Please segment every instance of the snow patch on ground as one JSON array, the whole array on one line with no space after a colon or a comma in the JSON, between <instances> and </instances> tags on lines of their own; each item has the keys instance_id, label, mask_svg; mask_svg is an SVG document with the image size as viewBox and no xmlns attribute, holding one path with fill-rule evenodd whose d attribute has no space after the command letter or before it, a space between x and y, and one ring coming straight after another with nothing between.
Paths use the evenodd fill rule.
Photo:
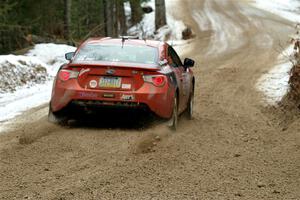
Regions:
<instances>
[{"instance_id":1,"label":"snow patch on ground","mask_svg":"<svg viewBox=\"0 0 300 200\"><path fill-rule=\"evenodd\" d=\"M5 121L14 117L29 109L36 107L48 102L50 99L51 93L52 81L48 81L43 84L38 84L31 87L25 88L20 89L13 93L4 95L0 95L0 106L1 110L0 117L0 122Z\"/></svg>"},{"instance_id":2,"label":"snow patch on ground","mask_svg":"<svg viewBox=\"0 0 300 200\"><path fill-rule=\"evenodd\" d=\"M130 25L131 11L130 3L131 2L128 1L124 2L124 8L126 20L127 27L131 26Z\"/></svg>"},{"instance_id":3,"label":"snow patch on ground","mask_svg":"<svg viewBox=\"0 0 300 200\"><path fill-rule=\"evenodd\" d=\"M284 50L278 57L278 64L272 68L269 72L265 74L259 79L257 84L257 88L264 93L266 102L271 105L277 105L287 93L289 89L289 85L288 83L290 75L289 74L293 64L290 60L292 60L291 56L293 55L293 45ZM255 0L253 4L256 7L265 10L274 14L282 17L292 22L296 23L300 22L300 1L296 0Z\"/></svg>"},{"instance_id":4,"label":"snow patch on ground","mask_svg":"<svg viewBox=\"0 0 300 200\"><path fill-rule=\"evenodd\" d=\"M267 11L280 16L290 21L295 22L300 22L300 14L299 10L300 6L300 1L296 0L255 0L254 5L259 8Z\"/></svg>"},{"instance_id":5,"label":"snow patch on ground","mask_svg":"<svg viewBox=\"0 0 300 200\"><path fill-rule=\"evenodd\" d=\"M15 92L8 92L0 94L0 122L5 121L14 117L29 109L42 105L50 100L53 78L61 65L67 61L64 58L64 54L68 52L75 51L77 48L70 46L66 45L46 44L38 44L32 50L28 52L26 56L22 56L6 55L0 56L0 67L3 68L3 63L14 63L12 64L17 65L22 69L31 72L31 68L33 68L36 66L42 66L42 69L47 69L43 72L45 72L45 79L43 79L43 82L35 81L40 79L38 73L33 73L34 76L31 77L31 81L29 81L23 86L19 86ZM15 74L14 70L11 70L10 73ZM20 76L17 72L15 76ZM10 84L15 83L11 80Z\"/></svg>"},{"instance_id":6,"label":"snow patch on ground","mask_svg":"<svg viewBox=\"0 0 300 200\"><path fill-rule=\"evenodd\" d=\"M268 34L261 33L261 34L256 35L253 39L253 40L258 47L266 49L270 49L273 45L273 41L274 42L272 37Z\"/></svg>"},{"instance_id":7,"label":"snow patch on ground","mask_svg":"<svg viewBox=\"0 0 300 200\"><path fill-rule=\"evenodd\" d=\"M266 102L271 105L277 105L287 93L289 89L289 73L292 67L293 66L291 60L290 62L290 57L293 53L293 46L291 45L281 53L278 57L278 64L260 78L256 86L258 90L264 93Z\"/></svg>"},{"instance_id":8,"label":"snow patch on ground","mask_svg":"<svg viewBox=\"0 0 300 200\"><path fill-rule=\"evenodd\" d=\"M71 52L75 52L76 48L72 46L61 44L46 43L44 44L39 44L35 45L34 49L30 50L26 55L32 57L34 57L46 64L47 71L50 76L55 76L57 71L62 64L66 62L65 57L65 53Z\"/></svg>"},{"instance_id":9,"label":"snow patch on ground","mask_svg":"<svg viewBox=\"0 0 300 200\"><path fill-rule=\"evenodd\" d=\"M220 6L226 6L227 2L220 1L206 0L204 3L204 9L201 11L197 11L192 14L193 17L198 24L200 29L204 31L210 30L214 31L211 37L209 48L206 55L208 56L217 55L226 52L228 49L233 50L237 49L243 45L245 41L243 37L243 30L239 25L235 23L228 16L232 15L228 11L227 15L223 14L213 8L215 4L223 4Z\"/></svg>"},{"instance_id":10,"label":"snow patch on ground","mask_svg":"<svg viewBox=\"0 0 300 200\"><path fill-rule=\"evenodd\" d=\"M200 11L192 13L192 15L198 25L200 29L200 30L205 31L211 30L210 29L210 25L209 20L207 16L204 11Z\"/></svg>"}]
</instances>

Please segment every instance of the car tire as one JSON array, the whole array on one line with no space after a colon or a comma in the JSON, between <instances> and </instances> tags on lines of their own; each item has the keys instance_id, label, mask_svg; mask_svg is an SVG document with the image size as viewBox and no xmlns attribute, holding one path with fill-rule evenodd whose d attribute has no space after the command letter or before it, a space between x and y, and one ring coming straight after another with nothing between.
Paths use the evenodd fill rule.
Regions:
<instances>
[{"instance_id":1,"label":"car tire","mask_svg":"<svg viewBox=\"0 0 300 200\"><path fill-rule=\"evenodd\" d=\"M193 118L194 102L194 91L192 91L192 93L190 95L189 100L187 106L186 113L187 119L192 120Z\"/></svg>"},{"instance_id":2,"label":"car tire","mask_svg":"<svg viewBox=\"0 0 300 200\"><path fill-rule=\"evenodd\" d=\"M171 130L176 131L178 126L178 100L177 95L175 95L173 101L173 109L172 116L169 122L169 126Z\"/></svg>"},{"instance_id":3,"label":"car tire","mask_svg":"<svg viewBox=\"0 0 300 200\"><path fill-rule=\"evenodd\" d=\"M51 110L51 106L49 106L48 119L49 122L57 124L64 126L67 125L68 121L68 117L64 115L57 113L53 113L52 108Z\"/></svg>"}]
</instances>

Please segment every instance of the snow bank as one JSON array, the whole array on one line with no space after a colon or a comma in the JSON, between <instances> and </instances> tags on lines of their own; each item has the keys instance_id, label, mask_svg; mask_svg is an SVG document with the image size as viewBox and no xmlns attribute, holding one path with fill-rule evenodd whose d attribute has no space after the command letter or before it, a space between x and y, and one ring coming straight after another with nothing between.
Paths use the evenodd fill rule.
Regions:
<instances>
[{"instance_id":1,"label":"snow bank","mask_svg":"<svg viewBox=\"0 0 300 200\"><path fill-rule=\"evenodd\" d=\"M45 82L47 78L47 72L45 64L39 60L33 57L9 55L8 55L6 56L0 56L0 93L4 93L16 91L16 89L22 86L30 87L35 84L40 84Z\"/></svg>"},{"instance_id":2,"label":"snow bank","mask_svg":"<svg viewBox=\"0 0 300 200\"><path fill-rule=\"evenodd\" d=\"M144 6L150 6L153 8L153 12L144 14L144 16L140 24L134 26L128 30L128 34L133 35L137 35L141 38L145 37L148 38L153 38L159 40L165 41L168 40L172 41L173 40L181 40L182 38L182 32L186 27L184 23L183 22L179 20L175 20L168 10L174 2L174 0L166 0L166 11L167 25L163 27L156 31L155 28L155 1L153 0L148 1L150 2L144 3L143 7ZM127 14L131 12L127 11ZM128 10L128 8L124 9Z\"/></svg>"},{"instance_id":3,"label":"snow bank","mask_svg":"<svg viewBox=\"0 0 300 200\"><path fill-rule=\"evenodd\" d=\"M293 55L293 45L284 50L278 57L277 65L272 68L269 72L265 74L259 79L257 84L257 88L264 93L266 102L271 105L277 105L287 93L289 89L289 85L288 82L290 77L289 73L293 65L290 60L292 60L291 55ZM259 8L267 11L282 17L292 22L296 23L300 22L300 1L296 0L255 0L253 5Z\"/></svg>"},{"instance_id":4,"label":"snow bank","mask_svg":"<svg viewBox=\"0 0 300 200\"><path fill-rule=\"evenodd\" d=\"M0 86L4 84L4 88L5 93L0 93L0 121L4 121L12 118L24 111L41 105L49 101L50 100L52 85L52 81L59 67L67 61L64 58L64 54L76 50L76 48L68 45L46 44L38 44L24 56L4 55L0 57ZM17 89L15 92L8 92L10 87Z\"/></svg>"},{"instance_id":5,"label":"snow bank","mask_svg":"<svg viewBox=\"0 0 300 200\"><path fill-rule=\"evenodd\" d=\"M300 1L296 0L255 0L254 5L259 8L267 11L280 16L290 21L295 22L300 22L300 15L299 11L300 5Z\"/></svg>"},{"instance_id":6,"label":"snow bank","mask_svg":"<svg viewBox=\"0 0 300 200\"><path fill-rule=\"evenodd\" d=\"M293 47L291 44L291 46L284 50L278 57L278 64L274 67L267 73L262 76L258 81L257 86L258 90L263 92L264 93L266 102L271 105L277 105L287 93L289 89L289 73L293 65L290 61L290 57L293 53Z\"/></svg>"},{"instance_id":7,"label":"snow bank","mask_svg":"<svg viewBox=\"0 0 300 200\"><path fill-rule=\"evenodd\" d=\"M51 76L55 76L57 71L62 64L66 62L65 57L65 53L71 52L75 52L76 48L72 46L61 44L57 44L50 43L46 44L39 44L35 45L34 49L30 50L26 55L29 56L34 57L38 59L44 63L47 69L48 74Z\"/></svg>"},{"instance_id":8,"label":"snow bank","mask_svg":"<svg viewBox=\"0 0 300 200\"><path fill-rule=\"evenodd\" d=\"M1 108L0 117L0 122L5 121L14 117L29 109L39 106L45 103L49 102L51 95L52 80L49 80L42 84L38 84L27 88L22 88L13 93L2 95L4 94L0 94L0 110Z\"/></svg>"}]
</instances>

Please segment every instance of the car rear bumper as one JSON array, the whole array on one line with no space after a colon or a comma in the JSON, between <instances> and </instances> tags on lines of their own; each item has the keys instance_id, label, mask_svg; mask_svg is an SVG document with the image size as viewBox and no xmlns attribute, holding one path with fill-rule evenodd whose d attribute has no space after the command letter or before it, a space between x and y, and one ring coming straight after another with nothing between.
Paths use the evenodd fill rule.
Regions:
<instances>
[{"instance_id":1,"label":"car rear bumper","mask_svg":"<svg viewBox=\"0 0 300 200\"><path fill-rule=\"evenodd\" d=\"M55 83L54 88L52 93L51 104L51 108L53 112L58 112L66 107L71 104L77 106L99 107L103 107L110 108L108 107L119 108L142 108L147 107L153 112L157 115L163 118L170 118L172 114L172 106L174 91L170 86L166 84L162 87L157 87L149 83L144 83L142 87L137 90L133 91L104 90L92 89L84 89L80 87L77 83L76 79L65 82L59 81Z\"/></svg>"}]
</instances>

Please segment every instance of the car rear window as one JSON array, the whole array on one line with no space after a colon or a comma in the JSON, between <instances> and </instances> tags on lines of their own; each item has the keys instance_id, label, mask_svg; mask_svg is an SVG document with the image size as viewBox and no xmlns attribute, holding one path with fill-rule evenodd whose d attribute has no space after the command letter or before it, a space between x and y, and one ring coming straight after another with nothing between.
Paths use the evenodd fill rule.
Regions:
<instances>
[{"instance_id":1,"label":"car rear window","mask_svg":"<svg viewBox=\"0 0 300 200\"><path fill-rule=\"evenodd\" d=\"M81 47L74 58L74 61L97 61L120 62L135 63L152 64L156 64L158 59L158 53L157 48L147 46L143 46L127 45L122 46L122 44L118 45L90 44L86 44L85 46Z\"/></svg>"}]
</instances>

